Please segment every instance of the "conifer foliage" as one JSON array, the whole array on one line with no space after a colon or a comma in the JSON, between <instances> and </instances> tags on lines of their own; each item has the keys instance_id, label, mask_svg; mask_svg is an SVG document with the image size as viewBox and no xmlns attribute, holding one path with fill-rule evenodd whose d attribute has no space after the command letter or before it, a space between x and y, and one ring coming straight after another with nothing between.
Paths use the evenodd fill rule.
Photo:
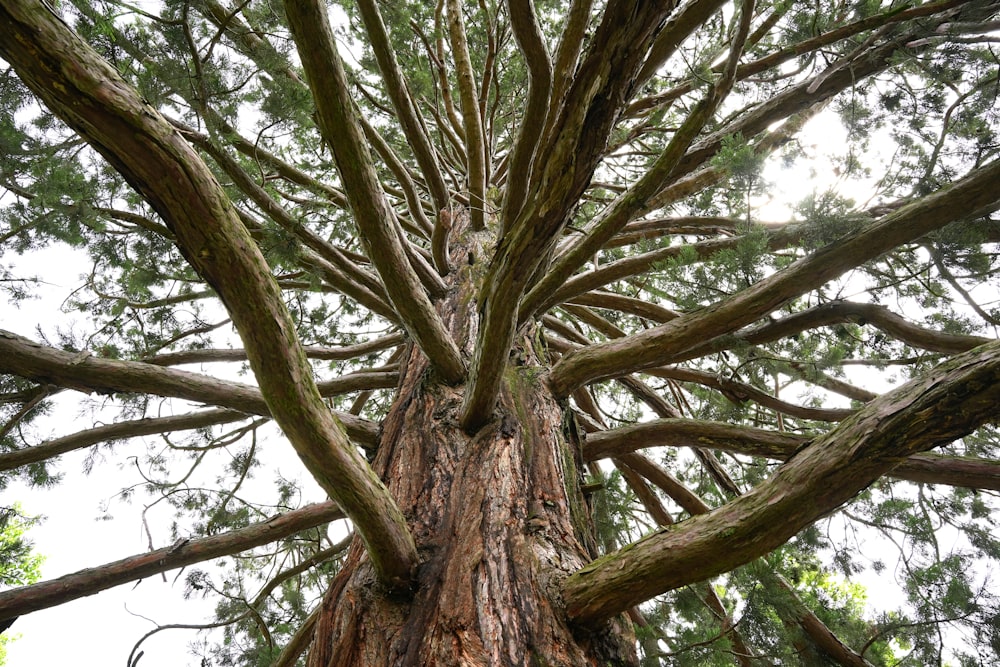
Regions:
<instances>
[{"instance_id":1,"label":"conifer foliage","mask_svg":"<svg viewBox=\"0 0 1000 667\"><path fill-rule=\"evenodd\" d=\"M1000 278L999 2L947 0L929 2L497 1L164 0L160 2L0 0L0 279L6 322L46 275L24 269L38 253L68 247L92 264L63 308L32 337L0 329L0 482L67 488L85 470L51 468L66 453L90 448L93 466L135 460L134 503L171 507L174 542L78 573L0 591L0 622L182 566L186 591L217 600L200 658L219 665L561 665L986 664L1000 659L1000 601L995 592L1000 478ZM53 410L73 395L113 417L61 427L64 435L48 440ZM860 578L873 572L896 576L900 598L866 605ZM821 150L807 138L818 123L843 129L846 140ZM325 528L348 518L346 535Z\"/></svg>"}]
</instances>

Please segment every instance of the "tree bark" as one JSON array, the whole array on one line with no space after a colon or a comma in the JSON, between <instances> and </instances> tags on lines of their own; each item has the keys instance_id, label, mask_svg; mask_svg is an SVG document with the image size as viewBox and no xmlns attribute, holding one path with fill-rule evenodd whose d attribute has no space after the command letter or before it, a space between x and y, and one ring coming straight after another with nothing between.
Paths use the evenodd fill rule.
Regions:
<instances>
[{"instance_id":1,"label":"tree bark","mask_svg":"<svg viewBox=\"0 0 1000 667\"><path fill-rule=\"evenodd\" d=\"M376 585L361 543L355 544L340 575L333 583L320 613L309 663L311 667L387 665L632 665L637 661L628 622L617 618L593 631L579 633L567 623L559 593L559 582L594 558L587 505L581 490L580 439L563 406L555 401L541 379L545 360L525 335L508 365L494 418L472 437L461 428L462 387L450 387L430 372L426 358L414 349L403 359L398 397L385 420L375 467L405 514L421 558L412 598L390 595ZM464 252L453 247L459 282L439 308L457 341L475 340L477 322L472 292L475 277Z\"/></svg>"}]
</instances>

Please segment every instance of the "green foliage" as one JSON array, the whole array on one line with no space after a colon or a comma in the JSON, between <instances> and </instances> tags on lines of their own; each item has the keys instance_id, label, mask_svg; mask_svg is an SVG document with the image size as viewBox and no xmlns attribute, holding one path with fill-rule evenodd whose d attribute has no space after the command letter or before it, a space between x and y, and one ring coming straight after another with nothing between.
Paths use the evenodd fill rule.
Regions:
<instances>
[{"instance_id":1,"label":"green foliage","mask_svg":"<svg viewBox=\"0 0 1000 667\"><path fill-rule=\"evenodd\" d=\"M0 588L5 589L34 583L41 578L40 568L44 560L43 556L34 552L32 548L32 543L25 538L25 534L30 528L38 523L39 519L25 515L18 503L8 507L0 507ZM17 639L17 635L8 631L0 635L0 665L6 664L6 645Z\"/></svg>"},{"instance_id":2,"label":"green foliage","mask_svg":"<svg viewBox=\"0 0 1000 667\"><path fill-rule=\"evenodd\" d=\"M25 538L26 531L38 523L39 519L24 515L20 505L16 503L12 506L0 508L0 586L11 587L34 583L41 578L40 567L45 558L32 552L32 543Z\"/></svg>"}]
</instances>

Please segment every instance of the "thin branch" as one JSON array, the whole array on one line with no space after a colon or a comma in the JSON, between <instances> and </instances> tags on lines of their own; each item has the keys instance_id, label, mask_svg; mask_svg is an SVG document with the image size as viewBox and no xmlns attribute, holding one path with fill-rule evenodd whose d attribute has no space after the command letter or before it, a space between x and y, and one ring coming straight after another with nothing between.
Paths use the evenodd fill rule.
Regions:
<instances>
[{"instance_id":1,"label":"thin branch","mask_svg":"<svg viewBox=\"0 0 1000 667\"><path fill-rule=\"evenodd\" d=\"M752 667L754 655L737 629L735 623L718 594L709 582L699 582L694 585L700 598L720 623L720 629L732 642L735 656L742 667ZM623 460L616 460L615 463L625 480L658 526L672 525L674 521L664 507L661 501L649 487L641 475Z\"/></svg>"},{"instance_id":2,"label":"thin branch","mask_svg":"<svg viewBox=\"0 0 1000 667\"><path fill-rule=\"evenodd\" d=\"M588 434L583 454L584 461L620 457L644 448L655 447L701 447L745 455L764 457L782 461L788 460L812 440L808 437L769 430L701 420L672 418L651 421ZM908 456L887 474L891 477L916 482L987 490L1000 491L1000 461L932 453L921 453Z\"/></svg>"},{"instance_id":3,"label":"thin branch","mask_svg":"<svg viewBox=\"0 0 1000 667\"><path fill-rule=\"evenodd\" d=\"M342 252L310 229L272 198L263 187L256 183L236 161L207 137L186 129L183 135L204 150L251 200L273 221L338 270L332 271L321 271L320 275L334 288L357 301L362 305L392 322L397 320L397 312L387 303L388 299L385 288L377 278L368 274L344 257Z\"/></svg>"},{"instance_id":4,"label":"thin branch","mask_svg":"<svg viewBox=\"0 0 1000 667\"><path fill-rule=\"evenodd\" d=\"M310 614L282 650L277 659L272 663L271 667L294 667L298 662L299 657L307 650L312 641L317 621L323 606L319 604Z\"/></svg>"},{"instance_id":5,"label":"thin branch","mask_svg":"<svg viewBox=\"0 0 1000 667\"><path fill-rule=\"evenodd\" d=\"M809 329L843 323L852 323L862 326L872 326L902 342L912 347L938 353L951 354L962 352L991 341L993 339L972 335L954 334L917 325L879 304L844 301L834 301L781 317L771 322L737 333L732 343L716 340L710 341L679 356L676 360L681 361L702 356L710 351L716 351L743 344L757 345L793 336Z\"/></svg>"},{"instance_id":6,"label":"thin branch","mask_svg":"<svg viewBox=\"0 0 1000 667\"><path fill-rule=\"evenodd\" d=\"M749 384L721 376L715 373L689 368L671 366L648 369L646 372L654 376L674 380L697 383L717 390L733 403L741 404L749 400L780 413L803 419L823 421L840 421L850 416L855 411L848 408L829 408L802 406L786 402Z\"/></svg>"},{"instance_id":7,"label":"thin branch","mask_svg":"<svg viewBox=\"0 0 1000 667\"><path fill-rule=\"evenodd\" d=\"M720 251L736 247L745 240L742 235L736 237L713 239L682 246L669 246L606 263L593 270L580 273L570 278L546 296L541 282L524 299L524 313L532 306L528 299L536 294L545 299L535 308L535 312L543 312L556 305L623 279L642 274L661 263L689 256L699 260L707 260ZM806 225L793 223L777 229L766 231L765 244L770 251L789 247L800 241L806 230Z\"/></svg>"},{"instance_id":8,"label":"thin branch","mask_svg":"<svg viewBox=\"0 0 1000 667\"><path fill-rule=\"evenodd\" d=\"M108 441L183 430L197 429L241 420L247 418L245 413L227 409L213 409L181 415L127 421L89 429L10 452L0 453L0 472L50 459L65 453Z\"/></svg>"},{"instance_id":9,"label":"thin branch","mask_svg":"<svg viewBox=\"0 0 1000 667\"><path fill-rule=\"evenodd\" d=\"M819 649L846 667L870 667L862 657L843 643L800 599L791 586L762 559L758 559L747 566L752 573L761 580L770 602L776 589L782 591L787 603L776 609L785 621L797 624ZM709 513L712 509L700 497L685 488L666 471L644 457L632 454L623 460L638 472L652 481L678 502L692 516Z\"/></svg>"},{"instance_id":10,"label":"thin branch","mask_svg":"<svg viewBox=\"0 0 1000 667\"><path fill-rule=\"evenodd\" d=\"M703 25L708 19L725 4L724 0L696 0L684 4L677 13L671 16L650 49L648 57L637 77L637 81L640 85L648 81L676 50L698 27Z\"/></svg>"},{"instance_id":11,"label":"thin branch","mask_svg":"<svg viewBox=\"0 0 1000 667\"><path fill-rule=\"evenodd\" d=\"M317 346L303 346L307 358L326 361L338 361L354 359L401 345L405 342L404 335L397 333L393 333L362 343L337 347ZM160 354L143 360L144 362L161 366L171 366L185 364L246 361L246 351L241 349L196 349Z\"/></svg>"},{"instance_id":12,"label":"thin branch","mask_svg":"<svg viewBox=\"0 0 1000 667\"><path fill-rule=\"evenodd\" d=\"M359 113L358 120L361 124L365 134L376 152L392 173L403 193L407 205L407 209L414 223L408 226L419 236L429 240L432 233L432 227L424 209L425 204L418 194L416 186L409 170L395 152L378 131L363 115Z\"/></svg>"}]
</instances>

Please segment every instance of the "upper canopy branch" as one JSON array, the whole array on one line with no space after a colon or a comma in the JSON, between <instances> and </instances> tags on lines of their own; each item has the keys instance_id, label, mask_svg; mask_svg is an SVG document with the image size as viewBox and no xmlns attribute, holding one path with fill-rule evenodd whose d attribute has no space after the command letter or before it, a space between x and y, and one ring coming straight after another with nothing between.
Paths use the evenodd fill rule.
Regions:
<instances>
[{"instance_id":1,"label":"upper canopy branch","mask_svg":"<svg viewBox=\"0 0 1000 667\"><path fill-rule=\"evenodd\" d=\"M483 118L480 107L463 15L462 3L457 0L445 0L448 30L458 85L466 144L465 148L471 225L473 230L481 230L485 228L486 212L486 190L487 182L486 149ZM482 90L484 96L488 91Z\"/></svg>"},{"instance_id":2,"label":"upper canopy branch","mask_svg":"<svg viewBox=\"0 0 1000 667\"><path fill-rule=\"evenodd\" d=\"M636 184L620 195L588 226L585 236L559 255L543 279L534 285L526 296L520 308L518 319L521 323L532 317L547 295L551 294L629 222L648 210L647 202L663 185L688 148L728 95L734 81L736 67L748 34L754 3L749 0L742 3L739 27L733 37L730 54L720 78L709 90L705 97L685 119L681 126L673 135L665 148Z\"/></svg>"},{"instance_id":3,"label":"upper canopy branch","mask_svg":"<svg viewBox=\"0 0 1000 667\"><path fill-rule=\"evenodd\" d=\"M442 323L411 264L396 226L394 214L387 202L372 161L350 92L344 68L336 46L325 4L316 0L286 1L286 12L313 95L320 127L335 156L354 219L362 238L368 247L369 255L404 326L446 381L456 384L465 377L465 368L457 347Z\"/></svg>"},{"instance_id":4,"label":"upper canopy branch","mask_svg":"<svg viewBox=\"0 0 1000 667\"><path fill-rule=\"evenodd\" d=\"M821 285L849 269L869 261L902 244L911 241L985 206L1000 206L1000 194L993 188L1000 175L1000 159L973 171L961 180L895 212L866 227L824 247L737 294L658 326L626 338L590 346L568 354L553 367L549 382L557 395L565 396L581 385L594 380L664 364L703 341L728 333L769 313L796 296Z\"/></svg>"},{"instance_id":5,"label":"upper canopy branch","mask_svg":"<svg viewBox=\"0 0 1000 667\"><path fill-rule=\"evenodd\" d=\"M358 7L384 82L386 92L391 100L401 127L414 154L434 204L438 210L446 208L449 202L449 194L433 147L427 135L419 111L413 101L403 73L391 47L387 30L375 0L358 0Z\"/></svg>"},{"instance_id":6,"label":"upper canopy branch","mask_svg":"<svg viewBox=\"0 0 1000 667\"><path fill-rule=\"evenodd\" d=\"M552 87L552 66L544 39L536 17L533 0L508 0L507 5L513 34L527 65L528 73L528 95L516 138L512 147L502 211L501 230L507 230L513 222L523 205L536 151L550 107L550 95Z\"/></svg>"},{"instance_id":7,"label":"upper canopy branch","mask_svg":"<svg viewBox=\"0 0 1000 667\"><path fill-rule=\"evenodd\" d=\"M467 430L474 430L487 421L491 414L515 331L518 303L531 278L547 260L557 237L567 222L568 215L586 188L607 144L608 136L633 91L634 77L663 20L670 10L669 3L647 2L610 2L587 53L577 71L564 103L559 109L551 135L536 153L536 168L526 191L525 203L516 219L500 239L482 288L480 332L463 408L462 423Z\"/></svg>"}]
</instances>

